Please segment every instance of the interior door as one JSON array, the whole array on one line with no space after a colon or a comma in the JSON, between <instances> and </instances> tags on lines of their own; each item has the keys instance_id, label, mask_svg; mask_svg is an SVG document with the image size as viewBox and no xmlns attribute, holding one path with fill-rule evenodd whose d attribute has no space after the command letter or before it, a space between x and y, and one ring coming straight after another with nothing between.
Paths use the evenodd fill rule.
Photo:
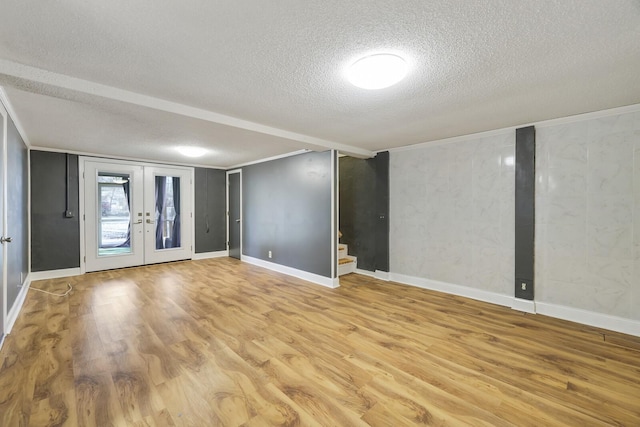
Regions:
<instances>
[{"instance_id":1,"label":"interior door","mask_svg":"<svg viewBox=\"0 0 640 427\"><path fill-rule=\"evenodd\" d=\"M192 258L192 234L193 230L192 205L192 192L193 170L164 167L154 167L146 166L144 171L145 177L145 205L144 209L145 245L145 263L148 264L188 259Z\"/></svg>"},{"instance_id":2,"label":"interior door","mask_svg":"<svg viewBox=\"0 0 640 427\"><path fill-rule=\"evenodd\" d=\"M241 171L230 171L227 176L228 184L228 234L229 256L237 259L241 259L242 224L241 223L242 218L241 203Z\"/></svg>"},{"instance_id":3,"label":"interior door","mask_svg":"<svg viewBox=\"0 0 640 427\"><path fill-rule=\"evenodd\" d=\"M0 240L2 242L0 245L0 284L1 288L0 297L0 344L2 343L5 333L5 327L7 319L7 272L6 268L7 262L7 252L5 249L5 245L10 242L10 237L7 236L7 216L5 207L6 197L6 168L7 126L7 113L1 102L0 104L0 231L1 235Z\"/></svg>"},{"instance_id":4,"label":"interior door","mask_svg":"<svg viewBox=\"0 0 640 427\"><path fill-rule=\"evenodd\" d=\"M86 272L96 271L140 265L144 264L143 207L144 168L140 165L88 161L84 161L84 203Z\"/></svg>"}]
</instances>

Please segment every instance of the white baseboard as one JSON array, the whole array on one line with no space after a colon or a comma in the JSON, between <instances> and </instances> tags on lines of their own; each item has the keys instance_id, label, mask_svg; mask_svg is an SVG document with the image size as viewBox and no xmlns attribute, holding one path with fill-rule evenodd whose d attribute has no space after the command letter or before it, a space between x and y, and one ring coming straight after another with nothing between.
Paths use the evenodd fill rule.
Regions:
<instances>
[{"instance_id":1,"label":"white baseboard","mask_svg":"<svg viewBox=\"0 0 640 427\"><path fill-rule=\"evenodd\" d=\"M7 322L5 326L5 335L10 333L16 321L21 310L27 295L31 281L30 273L25 280L15 301L13 305L9 310L7 314Z\"/></svg>"},{"instance_id":2,"label":"white baseboard","mask_svg":"<svg viewBox=\"0 0 640 427\"><path fill-rule=\"evenodd\" d=\"M334 279L307 272L293 268L255 258L241 254L241 261L254 265L285 274L295 277L317 284L331 288L335 288L339 287L339 278Z\"/></svg>"},{"instance_id":3,"label":"white baseboard","mask_svg":"<svg viewBox=\"0 0 640 427\"><path fill-rule=\"evenodd\" d=\"M449 283L411 276L394 273L389 273L389 280L400 283L427 289L465 297L477 300L504 306L511 307L513 299L513 297L506 295Z\"/></svg>"},{"instance_id":4,"label":"white baseboard","mask_svg":"<svg viewBox=\"0 0 640 427\"><path fill-rule=\"evenodd\" d=\"M28 273L31 281L53 279L67 277L82 275L81 269L79 268L74 268L54 270L35 272Z\"/></svg>"},{"instance_id":5,"label":"white baseboard","mask_svg":"<svg viewBox=\"0 0 640 427\"><path fill-rule=\"evenodd\" d=\"M376 270L374 274L377 279L385 281L389 281L390 279L390 273L385 271L380 270Z\"/></svg>"},{"instance_id":6,"label":"white baseboard","mask_svg":"<svg viewBox=\"0 0 640 427\"><path fill-rule=\"evenodd\" d=\"M194 253L192 259L195 260L200 260L214 258L224 257L228 257L228 250L223 250L225 251L206 252L202 253Z\"/></svg>"},{"instance_id":7,"label":"white baseboard","mask_svg":"<svg viewBox=\"0 0 640 427\"><path fill-rule=\"evenodd\" d=\"M354 273L374 278L380 280L387 281L391 280L389 278L390 273L381 270L377 270L374 272L366 270L360 269L356 269Z\"/></svg>"},{"instance_id":8,"label":"white baseboard","mask_svg":"<svg viewBox=\"0 0 640 427\"><path fill-rule=\"evenodd\" d=\"M537 313L557 318L600 328L636 336L640 336L640 321L613 316L554 304L541 302L536 302L536 309Z\"/></svg>"},{"instance_id":9,"label":"white baseboard","mask_svg":"<svg viewBox=\"0 0 640 427\"><path fill-rule=\"evenodd\" d=\"M355 273L373 278L377 278L374 272L357 268L356 267Z\"/></svg>"},{"instance_id":10,"label":"white baseboard","mask_svg":"<svg viewBox=\"0 0 640 427\"><path fill-rule=\"evenodd\" d=\"M535 313L613 331L635 336L640 336L640 321L613 316L580 309L536 301L529 301L510 296L443 282L394 273L390 273L390 280L396 282L404 284L461 296L513 308L513 309L529 313ZM365 272L367 276L372 272Z\"/></svg>"},{"instance_id":11,"label":"white baseboard","mask_svg":"<svg viewBox=\"0 0 640 427\"><path fill-rule=\"evenodd\" d=\"M513 298L511 308L519 311L534 314L536 313L536 303L531 300L527 300L519 298Z\"/></svg>"}]
</instances>

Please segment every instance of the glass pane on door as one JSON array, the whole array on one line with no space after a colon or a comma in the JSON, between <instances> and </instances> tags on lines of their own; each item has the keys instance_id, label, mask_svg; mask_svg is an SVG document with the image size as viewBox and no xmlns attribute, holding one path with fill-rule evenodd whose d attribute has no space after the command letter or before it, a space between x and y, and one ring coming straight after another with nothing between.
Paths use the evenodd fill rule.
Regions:
<instances>
[{"instance_id":1,"label":"glass pane on door","mask_svg":"<svg viewBox=\"0 0 640 427\"><path fill-rule=\"evenodd\" d=\"M173 176L155 176L155 201L156 233L155 246L156 250L180 248L181 244L180 189L180 178Z\"/></svg>"},{"instance_id":2,"label":"glass pane on door","mask_svg":"<svg viewBox=\"0 0 640 427\"><path fill-rule=\"evenodd\" d=\"M130 174L115 174L101 171L98 175L98 245L98 256L105 256L131 253L131 221L130 198Z\"/></svg>"}]
</instances>

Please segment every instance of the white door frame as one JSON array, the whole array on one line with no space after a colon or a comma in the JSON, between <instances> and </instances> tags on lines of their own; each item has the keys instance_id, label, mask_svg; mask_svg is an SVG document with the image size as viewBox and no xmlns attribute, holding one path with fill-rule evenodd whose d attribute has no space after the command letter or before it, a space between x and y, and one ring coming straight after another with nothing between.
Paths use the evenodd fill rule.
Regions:
<instances>
[{"instance_id":1,"label":"white door frame","mask_svg":"<svg viewBox=\"0 0 640 427\"><path fill-rule=\"evenodd\" d=\"M2 185L0 188L0 196L2 199L2 204L0 207L0 232L3 237L7 237L8 230L7 225L7 180L8 176L7 169L8 119L8 113L0 101L0 118L3 124L3 129L0 141L1 158L0 167L2 175ZM0 336L0 347L7 332L7 281L8 275L7 268L8 254L7 245L2 242L2 266L1 283L0 283L2 295L1 305L0 309L1 313Z\"/></svg>"},{"instance_id":2,"label":"white door frame","mask_svg":"<svg viewBox=\"0 0 640 427\"><path fill-rule=\"evenodd\" d=\"M226 236L227 256L229 253L230 245L230 241L229 239L230 235L229 231L230 231L229 223L230 219L229 208L229 175L239 173L240 183L240 220L241 218L240 227L240 257L242 258L243 231L243 206L242 199L243 201L242 186L242 169L235 169L226 172L226 227L227 229Z\"/></svg>"},{"instance_id":3,"label":"white door frame","mask_svg":"<svg viewBox=\"0 0 640 427\"><path fill-rule=\"evenodd\" d=\"M157 250L155 247L155 227L153 227L153 235L149 232L149 228L145 226L144 237L145 264L165 262L176 260L176 252L184 253L188 259L193 258L194 234L194 223L193 219L194 203L194 168L175 167L166 165L146 165L144 169L144 188L155 188L155 176L168 176L177 175L182 180L188 180L191 191L180 194L181 208L187 207L186 212L182 213L180 222L182 239L180 248L172 248ZM153 219L155 222L155 194L151 194L148 190L144 195L144 202L145 210L143 219L148 220L146 210L152 205L154 214ZM185 224L185 233L182 233L182 228Z\"/></svg>"},{"instance_id":4,"label":"white door frame","mask_svg":"<svg viewBox=\"0 0 640 427\"><path fill-rule=\"evenodd\" d=\"M189 233L190 237L190 249L191 257L193 257L195 240L195 230L193 218L195 194L194 183L194 167L175 166L168 164L164 164L144 162L139 162L99 157L79 156L78 160L79 172L79 201L80 235L80 274L86 274L86 243L85 234L86 230L85 223L85 162L102 162L114 164L132 165L146 167L180 169L190 171L190 195L189 193L190 205L184 214L188 215L191 220L189 230L181 230L185 233Z\"/></svg>"},{"instance_id":5,"label":"white door frame","mask_svg":"<svg viewBox=\"0 0 640 427\"><path fill-rule=\"evenodd\" d=\"M114 163L92 159L84 159L83 164L83 173L84 179L80 180L83 184L82 190L83 200L89 203L83 203L81 211L81 221L85 233L89 231L88 235L83 233L85 241L83 260L83 269L90 271L96 271L114 268L120 268L144 264L144 239L142 217L137 217L136 212L142 214L143 204L144 168L139 165L128 163ZM130 199L131 252L101 258L97 252L99 244L96 240L97 232L92 236L91 225L99 228L100 222L95 219L99 217L98 205L94 202L100 200L100 184L96 185L97 173L101 171L107 171L117 174L123 173L128 175L131 184ZM95 191L93 203L86 200L87 189L89 194Z\"/></svg>"}]
</instances>

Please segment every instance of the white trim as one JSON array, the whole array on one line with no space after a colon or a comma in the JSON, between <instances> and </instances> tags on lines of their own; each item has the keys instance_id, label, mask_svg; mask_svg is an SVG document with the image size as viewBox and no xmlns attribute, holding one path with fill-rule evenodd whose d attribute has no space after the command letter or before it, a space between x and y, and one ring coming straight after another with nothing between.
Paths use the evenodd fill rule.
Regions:
<instances>
[{"instance_id":1,"label":"white trim","mask_svg":"<svg viewBox=\"0 0 640 427\"><path fill-rule=\"evenodd\" d=\"M376 279L377 279L375 273L370 271L357 268L356 267L355 273L361 275Z\"/></svg>"},{"instance_id":2,"label":"white trim","mask_svg":"<svg viewBox=\"0 0 640 427\"><path fill-rule=\"evenodd\" d=\"M9 99L4 87L0 86L0 102L2 102L8 114L11 118L19 133L28 149L31 147L31 143L14 109L12 104Z\"/></svg>"},{"instance_id":3,"label":"white trim","mask_svg":"<svg viewBox=\"0 0 640 427\"><path fill-rule=\"evenodd\" d=\"M5 326L5 333L7 334L11 333L11 331L16 321L21 310L27 295L31 282L30 274L27 277L22 285L19 293L14 302L13 306L9 311L7 317L7 323Z\"/></svg>"},{"instance_id":4,"label":"white trim","mask_svg":"<svg viewBox=\"0 0 640 427\"><path fill-rule=\"evenodd\" d=\"M32 210L31 187L31 150L29 147L27 150L27 220L27 267L27 276L29 276L31 270L32 256L31 251L32 221L31 222L32 214Z\"/></svg>"},{"instance_id":5,"label":"white trim","mask_svg":"<svg viewBox=\"0 0 640 427\"><path fill-rule=\"evenodd\" d=\"M67 277L78 276L84 274L81 270L81 267L75 268L69 268L65 269L51 270L35 272L31 272L29 275L30 283L34 281L40 280L44 280L62 278Z\"/></svg>"},{"instance_id":6,"label":"white trim","mask_svg":"<svg viewBox=\"0 0 640 427\"><path fill-rule=\"evenodd\" d=\"M445 144L461 142L489 137L513 132L519 128L531 126L542 128L577 122L618 115L636 112L640 111L640 104L633 104L625 106L574 115L518 125L475 133L428 141L416 144L386 149L379 150L374 153L385 152L383 151L396 152L407 151Z\"/></svg>"},{"instance_id":7,"label":"white trim","mask_svg":"<svg viewBox=\"0 0 640 427\"><path fill-rule=\"evenodd\" d=\"M518 126L519 128L533 125L540 128L555 126L565 124L590 120L612 116L636 112L640 111L640 104L633 104L625 106L612 108L604 110L600 110L584 113L551 119L526 125Z\"/></svg>"},{"instance_id":8,"label":"white trim","mask_svg":"<svg viewBox=\"0 0 640 427\"><path fill-rule=\"evenodd\" d=\"M507 134L515 131L519 126L515 127L512 127L482 132L471 134L463 135L420 143L406 146L398 147L382 150L379 152L388 151L391 153L396 152L408 151L441 145L462 142L495 136Z\"/></svg>"},{"instance_id":9,"label":"white trim","mask_svg":"<svg viewBox=\"0 0 640 427\"><path fill-rule=\"evenodd\" d=\"M227 231L226 235L227 249L228 254L230 247L230 239L229 233L230 229L229 225L231 218L230 219L229 198L230 189L229 180L229 176L238 172L240 180L239 188L240 192L239 196L240 198L240 255L242 259L243 227L243 199L242 176L242 169L234 169L226 172L226 219L227 217L226 225Z\"/></svg>"},{"instance_id":10,"label":"white trim","mask_svg":"<svg viewBox=\"0 0 640 427\"><path fill-rule=\"evenodd\" d=\"M307 153L313 150L306 149L302 149L287 153L253 161L251 161L231 166L225 169L235 169L243 167L262 163L280 159L294 156Z\"/></svg>"},{"instance_id":11,"label":"white trim","mask_svg":"<svg viewBox=\"0 0 640 427\"><path fill-rule=\"evenodd\" d=\"M78 179L79 203L78 208L80 235L80 247L79 256L80 274L86 274L86 251L85 232L86 234L85 225L85 181L84 177L85 173L85 162L89 160L89 158L83 157L78 157Z\"/></svg>"},{"instance_id":12,"label":"white trim","mask_svg":"<svg viewBox=\"0 0 640 427\"><path fill-rule=\"evenodd\" d=\"M0 333L0 350L1 350L5 340L6 334L4 334L1 330Z\"/></svg>"},{"instance_id":13,"label":"white trim","mask_svg":"<svg viewBox=\"0 0 640 427\"><path fill-rule=\"evenodd\" d=\"M389 273L389 278L391 281L422 288L460 296L508 307L511 307L513 298L514 297L506 295L454 284L394 273Z\"/></svg>"},{"instance_id":14,"label":"white trim","mask_svg":"<svg viewBox=\"0 0 640 427\"><path fill-rule=\"evenodd\" d=\"M331 198L330 209L331 227L330 225L331 233L331 250L330 254L331 266L331 277L335 278L339 276L337 273L338 267L338 256L337 235L339 228L337 216L339 211L336 209L339 209L336 198L336 193L339 183L337 158L335 149L330 152L331 158Z\"/></svg>"},{"instance_id":15,"label":"white trim","mask_svg":"<svg viewBox=\"0 0 640 427\"><path fill-rule=\"evenodd\" d=\"M583 310L565 306L541 302L537 302L536 307L537 313L548 316L578 323L595 327L609 330L640 337L640 321Z\"/></svg>"},{"instance_id":16,"label":"white trim","mask_svg":"<svg viewBox=\"0 0 640 427\"><path fill-rule=\"evenodd\" d=\"M112 162L122 161L129 162L144 163L151 166L156 166L160 165L165 166L189 167L193 168L197 167L202 168L224 170L228 169L227 167L217 166L213 166L205 164L198 164L175 162L169 163L157 160L151 160L142 158L122 156L115 156L74 150L53 148L49 147L33 146L35 147L30 147L31 150L49 152L71 154L77 155L83 157L100 159L101 160L108 160Z\"/></svg>"},{"instance_id":17,"label":"white trim","mask_svg":"<svg viewBox=\"0 0 640 427\"><path fill-rule=\"evenodd\" d=\"M79 161L85 162L87 161L101 163L125 165L132 166L155 167L164 167L174 169L179 169L187 171L193 170L193 166L185 166L173 164L157 162L142 161L138 160L133 160L121 159L98 156L79 156ZM60 152L75 154L65 150Z\"/></svg>"},{"instance_id":18,"label":"white trim","mask_svg":"<svg viewBox=\"0 0 640 427\"><path fill-rule=\"evenodd\" d=\"M289 267L263 260L244 255L241 255L241 261L264 268L291 276L330 288L336 288L340 286L338 277L334 279L327 277Z\"/></svg>"},{"instance_id":19,"label":"white trim","mask_svg":"<svg viewBox=\"0 0 640 427\"><path fill-rule=\"evenodd\" d=\"M380 270L376 270L374 274L375 278L379 280L388 281L390 280L390 273L385 271Z\"/></svg>"},{"instance_id":20,"label":"white trim","mask_svg":"<svg viewBox=\"0 0 640 427\"><path fill-rule=\"evenodd\" d=\"M536 305L535 301L522 299L520 298L514 297L512 303L511 308L515 310L527 313L536 314Z\"/></svg>"},{"instance_id":21,"label":"white trim","mask_svg":"<svg viewBox=\"0 0 640 427\"><path fill-rule=\"evenodd\" d=\"M202 260L207 259L224 257L228 257L228 250L224 250L222 251L207 252L201 253L194 253L192 259L193 260Z\"/></svg>"},{"instance_id":22,"label":"white trim","mask_svg":"<svg viewBox=\"0 0 640 427\"><path fill-rule=\"evenodd\" d=\"M337 149L356 156L368 158L373 156L373 152L361 148L272 127L203 109L113 87L21 64L11 61L0 59L0 72L27 81L65 89L145 107L228 126L295 141L307 145L311 150L324 151L328 149Z\"/></svg>"},{"instance_id":23,"label":"white trim","mask_svg":"<svg viewBox=\"0 0 640 427\"><path fill-rule=\"evenodd\" d=\"M7 189L7 184L8 174L7 170L8 140L8 126L9 118L8 113L2 104L0 107L0 118L3 122L3 130L0 139L0 149L2 150L0 166L0 172L2 175L2 185L0 188L0 196L2 199L0 217L0 234L3 237L7 236L8 229L7 222L7 206L8 202ZM2 318L1 329L6 334L7 321L8 299L7 289L8 283L8 249L4 243L0 243L0 245L3 245L1 267L1 280L0 285L2 294L0 311Z\"/></svg>"},{"instance_id":24,"label":"white trim","mask_svg":"<svg viewBox=\"0 0 640 427\"><path fill-rule=\"evenodd\" d=\"M374 272L357 268L356 267L355 273L358 274L373 278L377 280L386 281L390 281L389 276L390 273L379 270L377 270Z\"/></svg>"}]
</instances>

